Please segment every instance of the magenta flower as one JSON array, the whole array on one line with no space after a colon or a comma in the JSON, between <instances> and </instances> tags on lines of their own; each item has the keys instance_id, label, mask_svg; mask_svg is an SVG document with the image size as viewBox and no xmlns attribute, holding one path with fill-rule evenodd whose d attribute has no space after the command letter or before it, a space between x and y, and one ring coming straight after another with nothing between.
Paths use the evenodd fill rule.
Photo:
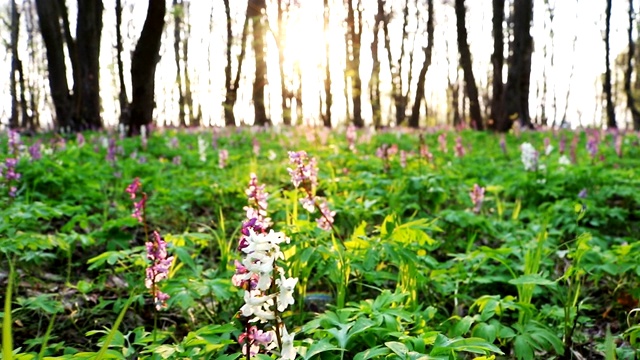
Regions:
<instances>
[{"instance_id":1,"label":"magenta flower","mask_svg":"<svg viewBox=\"0 0 640 360\"><path fill-rule=\"evenodd\" d=\"M142 192L142 196L138 202L134 202L134 210L131 216L137 219L139 223L144 223L144 213L146 202L147 197L146 193ZM141 184L140 179L136 177L130 185L129 184L125 190L130 196L131 199L135 199L139 191L141 191Z\"/></svg>"},{"instance_id":2,"label":"magenta flower","mask_svg":"<svg viewBox=\"0 0 640 360\"><path fill-rule=\"evenodd\" d=\"M220 150L219 151L218 157L219 163L219 167L220 169L224 169L226 166L228 158L228 152L226 149L222 149Z\"/></svg>"},{"instance_id":3,"label":"magenta flower","mask_svg":"<svg viewBox=\"0 0 640 360\"><path fill-rule=\"evenodd\" d=\"M136 177L130 185L129 184L125 190L125 191L130 194L130 199L135 199L136 195L140 188L141 184L141 183L138 177Z\"/></svg>"},{"instance_id":4,"label":"magenta flower","mask_svg":"<svg viewBox=\"0 0 640 360\"><path fill-rule=\"evenodd\" d=\"M438 137L439 147L441 152L446 153L447 153L447 137L445 133L441 133Z\"/></svg>"},{"instance_id":5,"label":"magenta flower","mask_svg":"<svg viewBox=\"0 0 640 360\"><path fill-rule=\"evenodd\" d=\"M457 157L463 157L465 154L465 149L462 143L462 138L459 136L458 136L455 141L455 147L454 149L456 158Z\"/></svg>"},{"instance_id":6,"label":"magenta flower","mask_svg":"<svg viewBox=\"0 0 640 360\"><path fill-rule=\"evenodd\" d=\"M146 270L145 286L149 289L154 299L154 303L157 310L160 310L166 306L166 302L169 298L169 296L159 290L158 283L168 277L169 269L173 261L173 256L167 257L167 244L157 231L154 231L152 235L152 241L146 242L147 257L152 263Z\"/></svg>"},{"instance_id":7,"label":"magenta flower","mask_svg":"<svg viewBox=\"0 0 640 360\"><path fill-rule=\"evenodd\" d=\"M297 165L295 169L287 168L288 171L291 177L291 181L296 188L302 185L310 192L317 186L317 174L318 170L315 158L309 158L305 151L297 151L299 152L288 151L290 163Z\"/></svg>"}]
</instances>

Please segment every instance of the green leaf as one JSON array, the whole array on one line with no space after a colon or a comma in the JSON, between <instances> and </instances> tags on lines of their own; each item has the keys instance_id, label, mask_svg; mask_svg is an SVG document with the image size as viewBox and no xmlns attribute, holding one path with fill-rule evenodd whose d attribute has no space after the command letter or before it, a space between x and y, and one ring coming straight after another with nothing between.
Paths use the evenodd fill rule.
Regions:
<instances>
[{"instance_id":1,"label":"green leaf","mask_svg":"<svg viewBox=\"0 0 640 360\"><path fill-rule=\"evenodd\" d=\"M312 343L304 355L304 359L309 359L321 353L331 351L340 350L342 349L330 343L327 339L323 339L323 340Z\"/></svg>"},{"instance_id":2,"label":"green leaf","mask_svg":"<svg viewBox=\"0 0 640 360\"><path fill-rule=\"evenodd\" d=\"M404 358L408 352L409 350L406 345L400 342L391 341L389 342L385 342L385 346L386 346L390 349L397 355Z\"/></svg>"},{"instance_id":3,"label":"green leaf","mask_svg":"<svg viewBox=\"0 0 640 360\"><path fill-rule=\"evenodd\" d=\"M513 285L526 285L533 284L531 285L551 286L556 284L555 282L548 279L544 278L538 274L530 274L528 275L522 275L515 279L509 280L509 283Z\"/></svg>"}]
</instances>

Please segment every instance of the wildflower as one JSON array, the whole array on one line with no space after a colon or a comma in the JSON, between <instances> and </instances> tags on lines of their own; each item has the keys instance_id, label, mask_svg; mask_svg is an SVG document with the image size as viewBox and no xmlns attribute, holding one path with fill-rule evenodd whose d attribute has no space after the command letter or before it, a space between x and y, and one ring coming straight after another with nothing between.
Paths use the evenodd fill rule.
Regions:
<instances>
[{"instance_id":1,"label":"wildflower","mask_svg":"<svg viewBox=\"0 0 640 360\"><path fill-rule=\"evenodd\" d=\"M295 359L296 355L296 350L293 346L293 342L295 333L289 334L286 328L283 326L281 330L282 348L280 351L280 360L290 360Z\"/></svg>"},{"instance_id":2,"label":"wildflower","mask_svg":"<svg viewBox=\"0 0 640 360\"><path fill-rule=\"evenodd\" d=\"M588 193L587 194L587 190L588 189L584 188L578 193L578 197L583 199L587 197Z\"/></svg>"},{"instance_id":3,"label":"wildflower","mask_svg":"<svg viewBox=\"0 0 640 360\"><path fill-rule=\"evenodd\" d=\"M76 132L76 143L79 148L83 147L86 141L85 142L85 138L82 133L78 132L77 134Z\"/></svg>"},{"instance_id":4,"label":"wildflower","mask_svg":"<svg viewBox=\"0 0 640 360\"><path fill-rule=\"evenodd\" d=\"M465 154L465 149L462 143L462 139L459 135L456 139L454 149L456 158L457 157L463 157Z\"/></svg>"},{"instance_id":5,"label":"wildflower","mask_svg":"<svg viewBox=\"0 0 640 360\"><path fill-rule=\"evenodd\" d=\"M156 309L160 310L166 306L166 302L169 298L169 296L158 289L158 283L168 277L169 268L173 261L173 256L167 257L166 243L157 231L154 231L152 237L152 241L146 242L147 255L147 259L151 260L152 264L146 270L146 275L145 286L151 291Z\"/></svg>"},{"instance_id":6,"label":"wildflower","mask_svg":"<svg viewBox=\"0 0 640 360\"><path fill-rule=\"evenodd\" d=\"M320 211L321 215L316 221L319 228L326 231L330 231L332 227L334 221L334 217L336 213L335 211L331 211L328 206L326 200L321 202L319 206Z\"/></svg>"},{"instance_id":7,"label":"wildflower","mask_svg":"<svg viewBox=\"0 0 640 360\"><path fill-rule=\"evenodd\" d=\"M288 168L287 170L291 177L292 182L296 188L304 183L305 188L311 192L317 185L317 173L318 171L315 158L309 158L305 151L297 151L299 152L288 151L289 157L291 163L296 165L295 169Z\"/></svg>"},{"instance_id":8,"label":"wildflower","mask_svg":"<svg viewBox=\"0 0 640 360\"><path fill-rule=\"evenodd\" d=\"M355 151L355 144L357 137L356 129L354 125L350 124L347 128L346 133L346 137L348 144L349 150L354 151Z\"/></svg>"},{"instance_id":9,"label":"wildflower","mask_svg":"<svg viewBox=\"0 0 640 360\"><path fill-rule=\"evenodd\" d=\"M8 150L9 154L11 154L15 156L19 153L19 148L22 143L20 135L17 131L10 129L8 131Z\"/></svg>"},{"instance_id":10,"label":"wildflower","mask_svg":"<svg viewBox=\"0 0 640 360\"><path fill-rule=\"evenodd\" d=\"M591 134L588 138L586 146L587 150L593 160L596 156L598 152L598 140L596 136Z\"/></svg>"},{"instance_id":11,"label":"wildflower","mask_svg":"<svg viewBox=\"0 0 640 360\"><path fill-rule=\"evenodd\" d=\"M506 140L504 134L503 134L500 139L500 146L503 153L506 157L508 155L507 152Z\"/></svg>"},{"instance_id":12,"label":"wildflower","mask_svg":"<svg viewBox=\"0 0 640 360\"><path fill-rule=\"evenodd\" d=\"M521 159L523 163L524 167L526 171L536 171L538 168L538 153L533 146L529 143L526 142L521 145Z\"/></svg>"},{"instance_id":13,"label":"wildflower","mask_svg":"<svg viewBox=\"0 0 640 360\"><path fill-rule=\"evenodd\" d=\"M206 162L206 143L204 139L200 136L198 136L198 146L199 160L202 162Z\"/></svg>"},{"instance_id":14,"label":"wildflower","mask_svg":"<svg viewBox=\"0 0 640 360\"><path fill-rule=\"evenodd\" d=\"M172 159L172 163L175 165L180 165L181 163L181 156L174 156Z\"/></svg>"},{"instance_id":15,"label":"wildflower","mask_svg":"<svg viewBox=\"0 0 640 360\"><path fill-rule=\"evenodd\" d=\"M259 156L261 147L259 141L255 138L253 138L252 143L252 148L253 152L256 157Z\"/></svg>"},{"instance_id":16,"label":"wildflower","mask_svg":"<svg viewBox=\"0 0 640 360\"><path fill-rule=\"evenodd\" d=\"M403 150L401 150L400 153L400 164L402 168L406 168L407 164L407 153Z\"/></svg>"},{"instance_id":17,"label":"wildflower","mask_svg":"<svg viewBox=\"0 0 640 360\"><path fill-rule=\"evenodd\" d=\"M545 155L548 156L550 155L554 148L553 145L550 144L545 147Z\"/></svg>"},{"instance_id":18,"label":"wildflower","mask_svg":"<svg viewBox=\"0 0 640 360\"><path fill-rule=\"evenodd\" d=\"M570 165L571 163L571 162L567 156L563 154L564 155L561 155L558 161L560 165Z\"/></svg>"},{"instance_id":19,"label":"wildflower","mask_svg":"<svg viewBox=\"0 0 640 360\"><path fill-rule=\"evenodd\" d=\"M277 157L277 155L273 150L269 150L268 154L268 158L270 161L274 161Z\"/></svg>"},{"instance_id":20,"label":"wildflower","mask_svg":"<svg viewBox=\"0 0 640 360\"><path fill-rule=\"evenodd\" d=\"M614 146L616 153L619 158L622 158L622 152L623 138L624 136L618 133L616 133L614 142Z\"/></svg>"},{"instance_id":21,"label":"wildflower","mask_svg":"<svg viewBox=\"0 0 640 360\"><path fill-rule=\"evenodd\" d=\"M559 147L559 152L560 154L564 154L566 147L566 135L564 134L562 134L558 145Z\"/></svg>"},{"instance_id":22,"label":"wildflower","mask_svg":"<svg viewBox=\"0 0 640 360\"><path fill-rule=\"evenodd\" d=\"M218 155L218 159L219 167L220 169L224 169L226 166L228 158L228 151L225 149L220 149Z\"/></svg>"},{"instance_id":23,"label":"wildflower","mask_svg":"<svg viewBox=\"0 0 640 360\"><path fill-rule=\"evenodd\" d=\"M420 146L420 156L427 159L427 163L428 161L429 163L433 161L433 155L429 150L428 146L424 144Z\"/></svg>"},{"instance_id":24,"label":"wildflower","mask_svg":"<svg viewBox=\"0 0 640 360\"><path fill-rule=\"evenodd\" d=\"M113 165L115 163L116 159L116 153L117 149L116 146L116 142L114 138L110 138L108 139L106 160Z\"/></svg>"},{"instance_id":25,"label":"wildflower","mask_svg":"<svg viewBox=\"0 0 640 360\"><path fill-rule=\"evenodd\" d=\"M440 147L440 151L444 153L447 153L447 138L445 133L441 133L438 137L439 147Z\"/></svg>"},{"instance_id":26,"label":"wildflower","mask_svg":"<svg viewBox=\"0 0 640 360\"><path fill-rule=\"evenodd\" d=\"M139 223L144 223L144 213L146 202L147 197L146 193L142 192L142 195L139 201L134 202L134 210L131 216L137 219ZM130 185L129 184L125 190L130 196L132 200L136 198L141 187L141 183L139 178L135 178L133 182Z\"/></svg>"},{"instance_id":27,"label":"wildflower","mask_svg":"<svg viewBox=\"0 0 640 360\"><path fill-rule=\"evenodd\" d=\"M481 209L484 199L485 189L484 187L480 187L478 184L474 184L473 188L470 192L469 194L473 204L474 204L474 211L475 213L479 213Z\"/></svg>"},{"instance_id":28,"label":"wildflower","mask_svg":"<svg viewBox=\"0 0 640 360\"><path fill-rule=\"evenodd\" d=\"M168 146L173 149L175 149L179 147L179 140L174 135L169 141Z\"/></svg>"},{"instance_id":29,"label":"wildflower","mask_svg":"<svg viewBox=\"0 0 640 360\"><path fill-rule=\"evenodd\" d=\"M28 148L30 156L32 161L35 160L39 160L42 158L41 149L41 144L40 140L38 140Z\"/></svg>"},{"instance_id":30,"label":"wildflower","mask_svg":"<svg viewBox=\"0 0 640 360\"><path fill-rule=\"evenodd\" d=\"M136 177L131 184L127 186L126 190L124 191L131 195L130 196L131 199L135 199L138 191L139 191L141 183L138 177Z\"/></svg>"}]
</instances>

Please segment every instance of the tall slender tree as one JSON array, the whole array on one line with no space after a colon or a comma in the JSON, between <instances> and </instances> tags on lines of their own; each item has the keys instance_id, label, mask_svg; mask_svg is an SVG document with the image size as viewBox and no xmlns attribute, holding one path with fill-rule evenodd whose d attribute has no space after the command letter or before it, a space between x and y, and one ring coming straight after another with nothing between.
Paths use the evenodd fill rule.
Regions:
<instances>
[{"instance_id":1,"label":"tall slender tree","mask_svg":"<svg viewBox=\"0 0 640 360\"><path fill-rule=\"evenodd\" d=\"M529 113L529 99L531 64L531 57L533 50L533 40L530 31L531 24L533 16L533 0L515 0L514 4L513 23L513 39L508 60L508 75L505 98L506 113L500 120L498 127L498 131L506 131L510 129L514 120L518 119L521 126L531 127L531 123Z\"/></svg>"},{"instance_id":2,"label":"tall slender tree","mask_svg":"<svg viewBox=\"0 0 640 360\"><path fill-rule=\"evenodd\" d=\"M434 9L433 0L427 0L427 45L423 49L425 58L421 69L418 78L416 92L409 121L409 126L415 128L419 128L419 119L421 103L422 99L424 98L426 74L432 62L432 57L434 37Z\"/></svg>"},{"instance_id":3,"label":"tall slender tree","mask_svg":"<svg viewBox=\"0 0 640 360\"><path fill-rule=\"evenodd\" d=\"M494 129L496 128L497 120L503 116L504 95L504 87L502 74L504 63L504 33L503 29L505 18L505 0L493 0L492 5L493 15L492 20L493 52L491 56L492 70L492 87L491 110L490 115L491 119L488 125Z\"/></svg>"},{"instance_id":4,"label":"tall slender tree","mask_svg":"<svg viewBox=\"0 0 640 360\"><path fill-rule=\"evenodd\" d=\"M181 53L182 37L182 30L184 9L182 0L172 0L173 27L174 43L173 41L174 58L176 69L176 86L178 94L178 118L180 126L186 127L186 113L185 96L183 80L182 52Z\"/></svg>"},{"instance_id":5,"label":"tall slender tree","mask_svg":"<svg viewBox=\"0 0 640 360\"><path fill-rule=\"evenodd\" d=\"M372 107L373 125L378 129L381 125L382 120L381 107L380 75L381 65L379 57L379 33L381 28L381 24L385 21L386 14L384 8L385 4L385 0L377 0L377 11L374 18L373 33L373 39L371 44L372 62L372 70L369 85L369 92L371 107Z\"/></svg>"},{"instance_id":6,"label":"tall slender tree","mask_svg":"<svg viewBox=\"0 0 640 360\"><path fill-rule=\"evenodd\" d=\"M252 46L254 52L255 68L255 76L253 86L252 99L254 108L255 120L255 124L259 126L265 126L268 122L265 105L265 92L267 69L267 65L265 53L265 36L266 28L265 24L266 10L266 0L249 0L249 4L247 10L247 16L250 20L251 24L253 37Z\"/></svg>"},{"instance_id":7,"label":"tall slender tree","mask_svg":"<svg viewBox=\"0 0 640 360\"><path fill-rule=\"evenodd\" d=\"M603 89L606 99L607 126L610 128L617 128L615 113L615 105L612 98L611 64L610 63L610 38L611 22L612 0L606 0L605 21L605 77L603 85Z\"/></svg>"},{"instance_id":8,"label":"tall slender tree","mask_svg":"<svg viewBox=\"0 0 640 360\"><path fill-rule=\"evenodd\" d=\"M159 52L161 44L161 39L165 23L164 19L166 11L166 4L164 0L149 0L145 22L139 38L133 53L131 65L132 93L132 101L126 114L130 117L124 122L129 125L129 135L139 134L140 130L143 125L147 126L152 123L153 117L153 111L155 107L154 96L154 90L156 66L160 58Z\"/></svg>"},{"instance_id":9,"label":"tall slender tree","mask_svg":"<svg viewBox=\"0 0 640 360\"><path fill-rule=\"evenodd\" d=\"M385 44L391 75L391 94L395 109L395 123L399 125L404 122L406 115L406 109L408 102L408 98L405 94L404 89L410 86L405 86L404 79L404 71L403 67L405 63L405 57L407 53L409 14L409 0L405 0L402 10L402 30L400 40L400 51L398 59L393 59L389 24L390 16L384 16L383 27ZM409 69L408 74L411 75L411 69ZM411 61L408 62L411 66Z\"/></svg>"},{"instance_id":10,"label":"tall slender tree","mask_svg":"<svg viewBox=\"0 0 640 360\"><path fill-rule=\"evenodd\" d=\"M633 4L633 0L629 0L628 21L629 28L627 33L628 37L628 51L625 75L625 91L627 99L627 105L632 115L633 127L635 131L640 130L640 110L637 108L631 85L631 81L633 70L633 61L635 58L635 42L633 38L634 18L635 14Z\"/></svg>"},{"instance_id":11,"label":"tall slender tree","mask_svg":"<svg viewBox=\"0 0 640 360\"><path fill-rule=\"evenodd\" d=\"M120 110L120 122L124 123L124 120L128 118L126 114L128 111L128 103L129 103L124 76L124 65L122 57L123 48L122 31L121 29L122 25L122 0L115 0L116 25L116 60L118 77L119 91L118 98Z\"/></svg>"},{"instance_id":12,"label":"tall slender tree","mask_svg":"<svg viewBox=\"0 0 640 360\"><path fill-rule=\"evenodd\" d=\"M284 53L286 41L286 32L285 15L288 15L289 11L290 3L277 0L276 4L277 8L277 35L275 36L276 44L278 48L279 66L278 68L280 77L281 95L281 103L283 124L290 127L292 118L291 108L292 100L292 93L288 86L288 84L284 67L285 59Z\"/></svg>"},{"instance_id":13,"label":"tall slender tree","mask_svg":"<svg viewBox=\"0 0 640 360\"><path fill-rule=\"evenodd\" d=\"M331 82L330 45L331 40L329 31L330 19L330 9L328 0L323 0L323 24L324 36L325 58L324 90L324 112L322 116L324 126L330 128L332 125L332 114L333 96L331 90L332 80Z\"/></svg>"},{"instance_id":14,"label":"tall slender tree","mask_svg":"<svg viewBox=\"0 0 640 360\"><path fill-rule=\"evenodd\" d=\"M460 57L460 62L464 75L465 91L469 100L470 122L471 126L482 131L484 127L478 97L479 99L478 90L473 71L471 54L469 48L466 24L466 9L464 0L455 0L455 8L457 28L457 36L458 50Z\"/></svg>"},{"instance_id":15,"label":"tall slender tree","mask_svg":"<svg viewBox=\"0 0 640 360\"><path fill-rule=\"evenodd\" d=\"M360 61L360 56L361 38L363 25L362 18L362 0L357 0L355 8L352 0L346 0L347 4L347 16L346 20L347 30L347 51L346 68L347 76L350 80L350 86L353 109L353 124L357 127L363 127L364 123L361 112L362 102L361 98L362 88L361 78L359 73Z\"/></svg>"}]
</instances>

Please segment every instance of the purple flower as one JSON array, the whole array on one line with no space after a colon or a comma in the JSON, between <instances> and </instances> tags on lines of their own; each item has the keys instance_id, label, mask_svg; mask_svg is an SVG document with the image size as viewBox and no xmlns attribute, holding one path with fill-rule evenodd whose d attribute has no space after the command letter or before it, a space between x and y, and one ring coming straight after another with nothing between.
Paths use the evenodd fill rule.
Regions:
<instances>
[{"instance_id":1,"label":"purple flower","mask_svg":"<svg viewBox=\"0 0 640 360\"><path fill-rule=\"evenodd\" d=\"M77 134L76 132L76 142L78 147L83 147L85 143L85 138L82 133L78 132Z\"/></svg>"},{"instance_id":2,"label":"purple flower","mask_svg":"<svg viewBox=\"0 0 640 360\"><path fill-rule=\"evenodd\" d=\"M106 158L107 162L111 163L111 164L115 163L116 159L116 155L117 149L116 142L115 138L109 138Z\"/></svg>"},{"instance_id":3,"label":"purple flower","mask_svg":"<svg viewBox=\"0 0 640 360\"><path fill-rule=\"evenodd\" d=\"M455 149L454 147L456 157L463 157L465 154L465 149L462 143L462 139L459 135L456 139L455 144Z\"/></svg>"},{"instance_id":4,"label":"purple flower","mask_svg":"<svg viewBox=\"0 0 640 360\"><path fill-rule=\"evenodd\" d=\"M167 258L167 244L157 231L154 231L152 235L152 241L146 242L147 257L152 263L146 270L146 276L145 285L150 291L154 299L154 303L158 311L167 306L166 305L166 300L168 300L169 296L158 289L158 283L168 277L169 269L173 261L173 256Z\"/></svg>"},{"instance_id":5,"label":"purple flower","mask_svg":"<svg viewBox=\"0 0 640 360\"><path fill-rule=\"evenodd\" d=\"M322 215L316 220L319 228L326 231L330 231L334 222L334 217L336 213L335 211L331 211L328 206L326 200L321 202L319 206L320 211Z\"/></svg>"},{"instance_id":6,"label":"purple flower","mask_svg":"<svg viewBox=\"0 0 640 360\"><path fill-rule=\"evenodd\" d=\"M302 185L309 192L313 193L313 189L317 186L317 171L318 171L315 158L309 158L305 151L297 151L299 152L288 151L290 163L296 165L295 169L287 168L288 171L291 177L291 181L296 188Z\"/></svg>"},{"instance_id":7,"label":"purple flower","mask_svg":"<svg viewBox=\"0 0 640 360\"><path fill-rule=\"evenodd\" d=\"M588 139L586 147L592 159L594 159L596 156L598 152L598 140L595 136L591 135Z\"/></svg>"},{"instance_id":8,"label":"purple flower","mask_svg":"<svg viewBox=\"0 0 640 360\"><path fill-rule=\"evenodd\" d=\"M228 158L228 152L226 149L222 149L220 150L219 151L218 157L219 163L219 167L220 169L224 169L226 166Z\"/></svg>"},{"instance_id":9,"label":"purple flower","mask_svg":"<svg viewBox=\"0 0 640 360\"><path fill-rule=\"evenodd\" d=\"M584 188L578 193L578 198L584 199L585 198L588 196L587 190L588 189Z\"/></svg>"},{"instance_id":10,"label":"purple flower","mask_svg":"<svg viewBox=\"0 0 640 360\"><path fill-rule=\"evenodd\" d=\"M172 163L175 165L180 165L181 163L181 156L176 156L172 158Z\"/></svg>"},{"instance_id":11,"label":"purple flower","mask_svg":"<svg viewBox=\"0 0 640 360\"><path fill-rule=\"evenodd\" d=\"M138 177L136 177L131 184L127 186L125 190L130 196L131 199L135 199L136 195L140 188L141 184L141 183Z\"/></svg>"},{"instance_id":12,"label":"purple flower","mask_svg":"<svg viewBox=\"0 0 640 360\"><path fill-rule=\"evenodd\" d=\"M505 156L507 155L507 151L506 140L504 135L502 135L500 139L500 146L502 151Z\"/></svg>"},{"instance_id":13,"label":"purple flower","mask_svg":"<svg viewBox=\"0 0 640 360\"><path fill-rule=\"evenodd\" d=\"M484 187L480 187L478 184L474 184L473 188L469 193L471 200L474 205L474 211L475 213L479 213L481 209L484 198L485 189Z\"/></svg>"},{"instance_id":14,"label":"purple flower","mask_svg":"<svg viewBox=\"0 0 640 360\"><path fill-rule=\"evenodd\" d=\"M559 146L559 152L561 155L564 154L566 147L566 135L563 133L561 136L558 146Z\"/></svg>"},{"instance_id":15,"label":"purple flower","mask_svg":"<svg viewBox=\"0 0 640 360\"><path fill-rule=\"evenodd\" d=\"M28 150L32 160L40 160L42 156L41 153L41 144L40 140L39 140L30 146Z\"/></svg>"},{"instance_id":16,"label":"purple flower","mask_svg":"<svg viewBox=\"0 0 640 360\"><path fill-rule=\"evenodd\" d=\"M10 129L8 131L8 146L9 154L17 155L19 151L19 148L22 143L21 140L20 135L17 131Z\"/></svg>"}]
</instances>

